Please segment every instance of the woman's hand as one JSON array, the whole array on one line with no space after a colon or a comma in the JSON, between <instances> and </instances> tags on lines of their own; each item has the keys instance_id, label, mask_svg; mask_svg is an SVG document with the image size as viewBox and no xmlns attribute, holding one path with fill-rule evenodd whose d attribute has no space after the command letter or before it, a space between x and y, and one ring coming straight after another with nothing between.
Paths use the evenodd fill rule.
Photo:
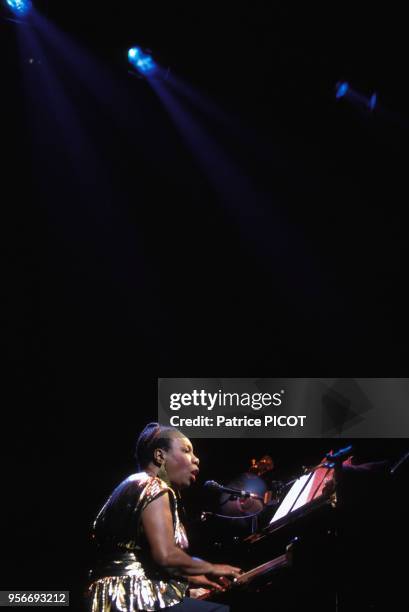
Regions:
<instances>
[{"instance_id":1,"label":"woman's hand","mask_svg":"<svg viewBox=\"0 0 409 612\"><path fill-rule=\"evenodd\" d=\"M207 572L206 575L210 579L225 577L233 580L239 577L242 571L240 568L224 564L212 564L210 571Z\"/></svg>"},{"instance_id":2,"label":"woman's hand","mask_svg":"<svg viewBox=\"0 0 409 612\"><path fill-rule=\"evenodd\" d=\"M214 589L219 591L223 591L225 590L222 585L215 581L210 580L207 576L203 575L196 575L194 576L187 576L186 578L188 579L189 585L195 588L203 587L207 589Z\"/></svg>"},{"instance_id":3,"label":"woman's hand","mask_svg":"<svg viewBox=\"0 0 409 612\"><path fill-rule=\"evenodd\" d=\"M228 578L233 579L239 577L241 570L239 568L223 564L210 564L210 571L205 575L187 576L189 586L194 587L190 589L190 596L193 598L199 598L213 590L221 592L225 591L231 583Z\"/></svg>"}]
</instances>

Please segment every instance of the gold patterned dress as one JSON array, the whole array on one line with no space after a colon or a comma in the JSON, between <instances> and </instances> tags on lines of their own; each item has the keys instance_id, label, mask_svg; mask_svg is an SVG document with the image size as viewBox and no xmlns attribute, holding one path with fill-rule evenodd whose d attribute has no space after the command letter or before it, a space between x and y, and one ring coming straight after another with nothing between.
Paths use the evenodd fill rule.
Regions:
<instances>
[{"instance_id":1,"label":"gold patterned dress","mask_svg":"<svg viewBox=\"0 0 409 612\"><path fill-rule=\"evenodd\" d=\"M89 588L90 608L91 612L133 612L139 610L153 611L172 606L181 602L186 595L188 584L182 577L173 577L153 562L149 552L149 547L142 528L141 515L147 505L162 494L168 494L172 510L175 544L185 550L188 546L186 533L179 516L177 494L165 481L142 472L132 475L121 483L114 491L98 514L93 527L93 538L97 546L98 560L90 575L92 582Z\"/></svg>"}]
</instances>

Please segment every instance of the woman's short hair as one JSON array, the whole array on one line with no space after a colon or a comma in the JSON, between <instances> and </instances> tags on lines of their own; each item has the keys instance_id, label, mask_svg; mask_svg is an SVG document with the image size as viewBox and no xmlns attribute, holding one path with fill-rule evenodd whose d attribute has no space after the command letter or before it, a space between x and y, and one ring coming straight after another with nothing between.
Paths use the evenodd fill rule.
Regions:
<instances>
[{"instance_id":1,"label":"woman's short hair","mask_svg":"<svg viewBox=\"0 0 409 612\"><path fill-rule=\"evenodd\" d=\"M156 422L152 422L147 425L140 434L136 444L135 457L138 463L139 469L145 469L154 458L154 451L158 448L168 451L171 448L172 438L178 436L182 436L181 432L176 428L169 426L163 426Z\"/></svg>"}]
</instances>

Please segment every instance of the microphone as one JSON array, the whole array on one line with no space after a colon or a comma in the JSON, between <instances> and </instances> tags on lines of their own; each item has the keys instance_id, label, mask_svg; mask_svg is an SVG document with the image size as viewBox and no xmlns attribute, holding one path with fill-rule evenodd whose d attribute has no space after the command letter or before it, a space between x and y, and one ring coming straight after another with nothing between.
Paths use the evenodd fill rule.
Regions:
<instances>
[{"instance_id":1,"label":"microphone","mask_svg":"<svg viewBox=\"0 0 409 612\"><path fill-rule=\"evenodd\" d=\"M248 498L257 499L263 501L263 499L255 494L243 490L239 490L223 486L216 482L212 480L210 481L206 481L203 486L207 488L216 490L219 492L229 493L230 494L242 498Z\"/></svg>"}]
</instances>

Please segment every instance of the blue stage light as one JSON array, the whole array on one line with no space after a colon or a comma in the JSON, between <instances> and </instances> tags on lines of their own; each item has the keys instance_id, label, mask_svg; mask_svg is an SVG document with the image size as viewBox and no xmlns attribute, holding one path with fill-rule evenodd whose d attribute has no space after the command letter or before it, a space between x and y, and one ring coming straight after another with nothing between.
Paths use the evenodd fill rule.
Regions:
<instances>
[{"instance_id":1,"label":"blue stage light","mask_svg":"<svg viewBox=\"0 0 409 612\"><path fill-rule=\"evenodd\" d=\"M373 111L377 103L377 95L376 93L377 92L373 93L369 101L369 103L368 105L370 110Z\"/></svg>"},{"instance_id":2,"label":"blue stage light","mask_svg":"<svg viewBox=\"0 0 409 612\"><path fill-rule=\"evenodd\" d=\"M31 8L31 1L29 0L6 0L6 2L12 12L17 16L23 16L29 13L29 12Z\"/></svg>"},{"instance_id":3,"label":"blue stage light","mask_svg":"<svg viewBox=\"0 0 409 612\"><path fill-rule=\"evenodd\" d=\"M147 76L152 75L157 69L157 65L150 54L144 51L139 47L131 47L128 52L128 60L142 75Z\"/></svg>"},{"instance_id":4,"label":"blue stage light","mask_svg":"<svg viewBox=\"0 0 409 612\"><path fill-rule=\"evenodd\" d=\"M336 98L340 98L344 96L346 96L345 95L349 89L349 84L346 82L341 82L343 83L338 83L336 87Z\"/></svg>"}]
</instances>

